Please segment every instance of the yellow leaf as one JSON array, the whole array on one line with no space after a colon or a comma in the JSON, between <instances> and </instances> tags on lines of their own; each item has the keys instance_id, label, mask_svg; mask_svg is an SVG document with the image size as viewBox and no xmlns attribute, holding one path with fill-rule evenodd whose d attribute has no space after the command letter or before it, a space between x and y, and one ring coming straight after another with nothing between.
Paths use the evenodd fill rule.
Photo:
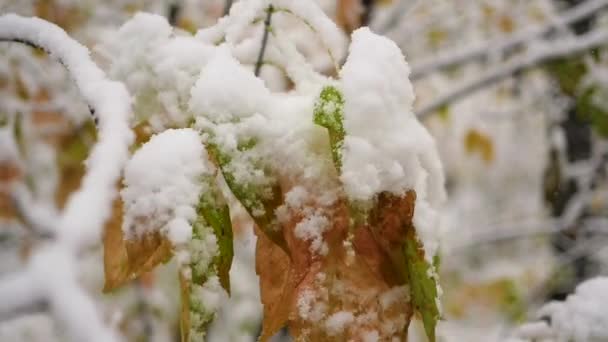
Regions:
<instances>
[{"instance_id":1,"label":"yellow leaf","mask_svg":"<svg viewBox=\"0 0 608 342\"><path fill-rule=\"evenodd\" d=\"M470 129L465 136L465 148L467 153L472 155L477 154L488 164L494 160L494 148L493 143L490 137L474 129Z\"/></svg>"}]
</instances>

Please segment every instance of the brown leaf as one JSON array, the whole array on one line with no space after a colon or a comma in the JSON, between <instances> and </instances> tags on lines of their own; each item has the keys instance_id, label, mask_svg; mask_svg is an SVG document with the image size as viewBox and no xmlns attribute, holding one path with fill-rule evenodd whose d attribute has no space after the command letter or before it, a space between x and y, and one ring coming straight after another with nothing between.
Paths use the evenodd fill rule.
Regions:
<instances>
[{"instance_id":1,"label":"brown leaf","mask_svg":"<svg viewBox=\"0 0 608 342\"><path fill-rule=\"evenodd\" d=\"M168 239L162 236L158 231L144 235L138 239L133 240L129 239L125 239L122 227L122 201L118 198L114 203L112 218L106 225L104 237L104 262L105 280L104 291L110 291L117 288L147 272L152 271L158 264L167 262L172 257L172 245Z\"/></svg>"},{"instance_id":2,"label":"brown leaf","mask_svg":"<svg viewBox=\"0 0 608 342\"><path fill-rule=\"evenodd\" d=\"M360 19L360 15L363 9L361 5L360 0L338 0L337 4L336 13L336 23L348 33L350 33L356 29L361 26Z\"/></svg>"},{"instance_id":3,"label":"brown leaf","mask_svg":"<svg viewBox=\"0 0 608 342\"><path fill-rule=\"evenodd\" d=\"M167 262L172 256L172 243L158 231L154 231L153 233L147 233L140 238L135 240L127 239L125 244L129 265L129 271L134 279L143 273L148 272L161 263Z\"/></svg>"},{"instance_id":4,"label":"brown leaf","mask_svg":"<svg viewBox=\"0 0 608 342\"><path fill-rule=\"evenodd\" d=\"M129 273L128 259L123 238L122 223L122 214L123 216L122 201L118 198L114 201L111 219L106 224L104 232L103 242L104 246L104 269L105 277L104 292L110 291L121 286L126 282L130 280Z\"/></svg>"},{"instance_id":5,"label":"brown leaf","mask_svg":"<svg viewBox=\"0 0 608 342\"><path fill-rule=\"evenodd\" d=\"M258 238L256 256L256 271L260 277L261 295L264 308L264 318L261 341L266 341L287 323L295 341L331 341L362 340L363 335L373 330L379 331L381 340L399 339L404 341L412 311L405 291L388 305L382 296L393 289L397 281L391 274L391 262L366 226L355 232L351 248L348 242L349 212L345 203L341 202L329 208L324 208L312 199L305 210L291 212L289 222L283 222L282 231L286 241L288 254L258 230ZM312 208L312 212L320 213L330 220L330 226L323 234L323 240L328 246L328 253L324 255L315 253L310 247L311 243L296 236L296 226L308 217L304 216ZM330 321L333 314L352 313L353 320L341 330L332 332ZM391 331L382 331L381 327L388 322L399 328Z\"/></svg>"},{"instance_id":6,"label":"brown leaf","mask_svg":"<svg viewBox=\"0 0 608 342\"><path fill-rule=\"evenodd\" d=\"M266 341L271 337L285 325L291 308L288 304L293 301L293 294L296 288L292 283L294 278L291 273L291 263L289 257L282 248L275 244L255 225L255 232L257 237L256 252L256 272L260 278L260 289L261 301L263 305L263 318L264 316L260 341Z\"/></svg>"}]
</instances>

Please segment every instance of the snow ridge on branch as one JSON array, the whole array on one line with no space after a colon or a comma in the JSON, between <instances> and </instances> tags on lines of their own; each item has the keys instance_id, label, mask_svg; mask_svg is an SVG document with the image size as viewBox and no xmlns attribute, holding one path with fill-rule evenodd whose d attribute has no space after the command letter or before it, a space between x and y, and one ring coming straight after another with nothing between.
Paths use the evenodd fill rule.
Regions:
<instances>
[{"instance_id":1,"label":"snow ridge on branch","mask_svg":"<svg viewBox=\"0 0 608 342\"><path fill-rule=\"evenodd\" d=\"M98 140L86 162L87 171L78 190L71 195L64 210L54 222L45 222L54 232L52 239L40 242L40 247L35 250L22 271L4 277L0 283L0 315L18 309L29 312L31 308L43 308L47 306L74 341L117 341L114 332L104 324L93 301L79 284L77 277L77 265L79 253L100 239L104 223L110 215L113 201L117 195L116 184L129 155L129 147L135 138L127 123L131 112L131 101L130 94L122 83L107 79L106 75L92 60L88 49L73 39L60 27L38 18L27 18L12 14L0 15L0 41L17 42L40 48L64 65L84 98L98 119ZM54 266L49 270L49 264Z\"/></svg>"}]
</instances>

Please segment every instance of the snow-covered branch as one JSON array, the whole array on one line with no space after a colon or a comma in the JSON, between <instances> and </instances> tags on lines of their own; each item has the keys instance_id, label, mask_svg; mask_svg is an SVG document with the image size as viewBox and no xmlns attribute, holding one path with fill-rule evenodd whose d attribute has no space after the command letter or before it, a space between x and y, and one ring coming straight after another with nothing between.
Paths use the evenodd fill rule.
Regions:
<instances>
[{"instance_id":1,"label":"snow-covered branch","mask_svg":"<svg viewBox=\"0 0 608 342\"><path fill-rule=\"evenodd\" d=\"M535 66L539 64L550 60L577 54L599 46L608 41L608 32L604 30L597 30L575 38L572 38L567 41L559 41L531 47L523 56L515 58L503 65L489 71L480 77L465 83L461 86L437 98L429 104L421 106L417 114L422 117L428 116L443 106L460 99L472 93L506 78L518 72Z\"/></svg>"},{"instance_id":2,"label":"snow-covered branch","mask_svg":"<svg viewBox=\"0 0 608 342\"><path fill-rule=\"evenodd\" d=\"M458 51L450 51L441 55L436 58L424 61L417 64L413 64L412 68L411 79L414 80L422 78L430 73L456 65L473 61L485 58L490 54L497 54L511 50L524 45L533 43L540 37L549 33L555 29L561 27L574 23L592 15L599 10L602 9L608 5L608 0L589 0L565 12L555 20L551 20L544 25L523 30L506 38L502 37L494 40L487 41L469 48Z\"/></svg>"},{"instance_id":3,"label":"snow-covered branch","mask_svg":"<svg viewBox=\"0 0 608 342\"><path fill-rule=\"evenodd\" d=\"M9 14L0 16L0 40L18 42L41 48L64 65L88 104L93 108L98 120L98 140L86 162L87 171L81 183L81 187L71 195L64 210L57 219L49 223L54 233L54 239L43 242L33 252L24 270L0 280L0 312L19 311L13 309L26 308L40 302L47 303L56 319L61 322L74 341L114 341L113 334L104 324L93 302L79 285L76 269L79 251L100 241L103 225L110 215L113 201L117 194L115 187L123 167L129 156L129 147L134 138L128 123L131 107L130 95L122 83L108 80L104 72L91 60L89 50L68 36L64 30L53 24L38 18L27 18ZM81 324L83 317L87 317L87 324Z\"/></svg>"}]
</instances>

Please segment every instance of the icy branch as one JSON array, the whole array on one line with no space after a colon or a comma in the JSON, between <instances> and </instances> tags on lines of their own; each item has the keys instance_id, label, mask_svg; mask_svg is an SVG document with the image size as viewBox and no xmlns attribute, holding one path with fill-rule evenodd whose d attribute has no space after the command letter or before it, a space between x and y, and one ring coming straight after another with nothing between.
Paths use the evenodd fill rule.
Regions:
<instances>
[{"instance_id":1,"label":"icy branch","mask_svg":"<svg viewBox=\"0 0 608 342\"><path fill-rule=\"evenodd\" d=\"M608 32L604 30L597 30L575 38L572 38L566 41L558 41L533 47L522 56L514 59L496 68L491 70L480 77L468 82L446 94L440 96L430 103L421 107L417 112L420 117L428 116L443 106L460 99L470 94L511 76L513 74L550 60L577 54L604 44L608 39Z\"/></svg>"},{"instance_id":2,"label":"icy branch","mask_svg":"<svg viewBox=\"0 0 608 342\"><path fill-rule=\"evenodd\" d=\"M443 54L434 59L429 60L413 65L412 68L411 79L414 80L422 78L430 73L456 65L485 58L490 54L498 54L536 41L536 39L551 32L555 29L561 27L574 23L592 15L599 10L608 5L608 0L589 0L565 12L555 20L552 20L543 26L526 29L506 38L501 38L485 42L467 49Z\"/></svg>"}]
</instances>

